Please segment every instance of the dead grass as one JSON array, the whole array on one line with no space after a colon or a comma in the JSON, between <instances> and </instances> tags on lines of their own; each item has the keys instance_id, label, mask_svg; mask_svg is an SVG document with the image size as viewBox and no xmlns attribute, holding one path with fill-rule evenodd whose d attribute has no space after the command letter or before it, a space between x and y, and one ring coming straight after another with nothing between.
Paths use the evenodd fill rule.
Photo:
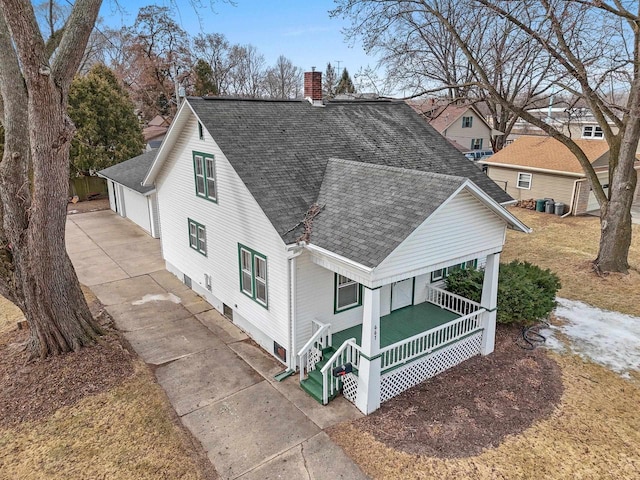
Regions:
<instances>
[{"instance_id":1,"label":"dead grass","mask_svg":"<svg viewBox=\"0 0 640 480\"><path fill-rule=\"evenodd\" d=\"M507 232L507 241L501 257L501 262L508 262L515 259L525 260L553 271L559 275L563 286L558 295L565 298L582 301L603 309L618 311L640 317L640 303L637 298L640 287L640 225L634 223L632 241L629 257L630 271L628 275L614 274L598 276L593 272L590 263L597 255L600 232L599 218L593 217L568 217L564 219L554 215L550 215L519 208L510 208L512 212L535 231L528 235L511 231Z\"/></svg>"},{"instance_id":2,"label":"dead grass","mask_svg":"<svg viewBox=\"0 0 640 480\"><path fill-rule=\"evenodd\" d=\"M150 479L204 479L190 451L194 448L186 434L172 420L172 413L162 391L145 365L138 361L135 374L118 387L104 393L87 397L71 407L63 407L46 419L25 423L13 428L0 430L0 478L32 480L107 478L111 480Z\"/></svg>"},{"instance_id":3,"label":"dead grass","mask_svg":"<svg viewBox=\"0 0 640 480\"><path fill-rule=\"evenodd\" d=\"M388 447L374 439L372 435L358 430L351 424L344 424L332 431L331 436L372 478L381 479L471 478L478 479L625 479L640 478L640 416L637 409L640 388L597 365L584 362L577 357L553 355L562 370L565 389L560 406L548 419L538 422L520 435L508 437L498 448L487 450L477 456L458 459L441 459L404 453Z\"/></svg>"},{"instance_id":4,"label":"dead grass","mask_svg":"<svg viewBox=\"0 0 640 480\"><path fill-rule=\"evenodd\" d=\"M1 334L17 329L17 322L24 319L24 317L20 309L0 295L0 334Z\"/></svg>"}]
</instances>

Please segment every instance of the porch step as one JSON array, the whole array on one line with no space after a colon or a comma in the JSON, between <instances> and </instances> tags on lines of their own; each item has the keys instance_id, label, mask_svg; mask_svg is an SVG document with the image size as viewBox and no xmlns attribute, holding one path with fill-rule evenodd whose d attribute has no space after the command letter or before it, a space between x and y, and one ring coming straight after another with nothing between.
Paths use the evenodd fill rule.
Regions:
<instances>
[{"instance_id":1,"label":"porch step","mask_svg":"<svg viewBox=\"0 0 640 480\"><path fill-rule=\"evenodd\" d=\"M315 399L322 404L323 386L323 380L321 370L322 366L326 365L327 361L333 354L336 350L332 347L329 347L323 350L323 359L316 363L315 370L309 371L306 379L303 379L300 383L302 389ZM329 397L329 401L336 397L337 393Z\"/></svg>"}]
</instances>

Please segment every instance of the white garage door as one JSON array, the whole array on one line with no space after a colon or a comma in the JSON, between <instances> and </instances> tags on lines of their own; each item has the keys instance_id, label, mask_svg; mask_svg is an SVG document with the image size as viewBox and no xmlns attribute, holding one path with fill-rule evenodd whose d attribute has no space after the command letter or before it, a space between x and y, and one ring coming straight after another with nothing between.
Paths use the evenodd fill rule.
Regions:
<instances>
[{"instance_id":1,"label":"white garage door","mask_svg":"<svg viewBox=\"0 0 640 480\"><path fill-rule=\"evenodd\" d=\"M123 192L123 197L125 206L126 217L130 219L137 224L147 232L151 232L149 209L148 199L144 195L124 187Z\"/></svg>"}]
</instances>

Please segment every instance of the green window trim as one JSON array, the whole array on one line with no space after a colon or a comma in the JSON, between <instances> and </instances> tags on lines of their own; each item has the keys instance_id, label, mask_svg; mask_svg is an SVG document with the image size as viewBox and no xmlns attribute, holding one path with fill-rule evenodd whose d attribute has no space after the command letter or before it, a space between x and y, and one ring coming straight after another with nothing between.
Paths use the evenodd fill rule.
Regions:
<instances>
[{"instance_id":1,"label":"green window trim","mask_svg":"<svg viewBox=\"0 0 640 480\"><path fill-rule=\"evenodd\" d=\"M476 259L453 265L432 271L430 277L430 282L432 283L446 279L450 272L460 269L477 269L478 261L479 260Z\"/></svg>"},{"instance_id":2,"label":"green window trim","mask_svg":"<svg viewBox=\"0 0 640 480\"><path fill-rule=\"evenodd\" d=\"M217 186L214 155L196 151L192 151L194 170L195 191L197 196L208 200L217 203Z\"/></svg>"},{"instance_id":3,"label":"green window trim","mask_svg":"<svg viewBox=\"0 0 640 480\"><path fill-rule=\"evenodd\" d=\"M483 138L473 138L471 142L471 150L481 150L483 147Z\"/></svg>"},{"instance_id":4,"label":"green window trim","mask_svg":"<svg viewBox=\"0 0 640 480\"><path fill-rule=\"evenodd\" d=\"M462 119L462 128L471 128L472 126L473 120L473 116L463 116Z\"/></svg>"},{"instance_id":5,"label":"green window trim","mask_svg":"<svg viewBox=\"0 0 640 480\"><path fill-rule=\"evenodd\" d=\"M197 222L189 218L188 219L188 232L189 244L190 248L196 251L206 257L207 253L206 226Z\"/></svg>"},{"instance_id":6,"label":"green window trim","mask_svg":"<svg viewBox=\"0 0 640 480\"><path fill-rule=\"evenodd\" d=\"M341 313L361 306L363 293L362 285L337 273L334 273L334 314ZM356 301L344 306L339 307L339 289L353 286L355 285L356 291ZM340 285L341 279L347 280Z\"/></svg>"},{"instance_id":7,"label":"green window trim","mask_svg":"<svg viewBox=\"0 0 640 480\"><path fill-rule=\"evenodd\" d=\"M260 305L268 309L268 280L267 257L264 255L242 244L238 243L239 281L240 291Z\"/></svg>"}]
</instances>

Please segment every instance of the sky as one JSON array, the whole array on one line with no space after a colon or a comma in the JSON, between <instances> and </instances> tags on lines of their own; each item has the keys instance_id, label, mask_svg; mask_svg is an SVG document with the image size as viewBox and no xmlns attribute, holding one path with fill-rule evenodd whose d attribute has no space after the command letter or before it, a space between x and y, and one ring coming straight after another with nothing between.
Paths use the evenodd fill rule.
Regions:
<instances>
[{"instance_id":1,"label":"sky","mask_svg":"<svg viewBox=\"0 0 640 480\"><path fill-rule=\"evenodd\" d=\"M234 4L219 0L214 2L212 11L208 0L200 0L206 6L196 12L188 0L163 1L139 0L119 1L121 10L116 10L112 2L105 0L100 14L104 25L111 27L133 24L139 8L153 3L166 6L177 5L175 20L193 36L199 33L222 33L233 44L252 44L263 54L269 65L273 65L279 55L283 55L305 71L309 71L313 65L318 70L324 71L328 62L341 68L347 67L352 76L362 67L375 66L377 59L365 53L360 44L350 45L340 30L350 24L345 20L330 17L328 11L335 7L332 0L234 0Z\"/></svg>"}]
</instances>

